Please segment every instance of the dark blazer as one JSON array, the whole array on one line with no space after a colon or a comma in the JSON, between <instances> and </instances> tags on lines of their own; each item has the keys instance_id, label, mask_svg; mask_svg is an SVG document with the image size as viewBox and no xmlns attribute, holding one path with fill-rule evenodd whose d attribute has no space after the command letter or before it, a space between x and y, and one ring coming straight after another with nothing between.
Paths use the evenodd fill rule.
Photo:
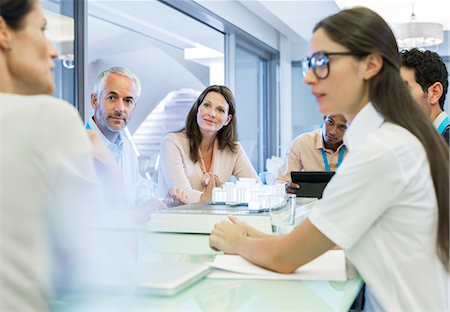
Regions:
<instances>
[{"instance_id":1,"label":"dark blazer","mask_svg":"<svg viewBox=\"0 0 450 312\"><path fill-rule=\"evenodd\" d=\"M444 139L446 142L446 143L450 145L449 139L450 129L450 125L448 125L444 130L441 135Z\"/></svg>"}]
</instances>

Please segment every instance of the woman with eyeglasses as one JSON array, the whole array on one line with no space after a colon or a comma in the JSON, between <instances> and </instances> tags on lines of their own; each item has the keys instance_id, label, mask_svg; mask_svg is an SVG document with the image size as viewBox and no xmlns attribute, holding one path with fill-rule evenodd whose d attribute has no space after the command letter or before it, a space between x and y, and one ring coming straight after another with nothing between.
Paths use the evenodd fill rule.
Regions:
<instances>
[{"instance_id":1,"label":"woman with eyeglasses","mask_svg":"<svg viewBox=\"0 0 450 312\"><path fill-rule=\"evenodd\" d=\"M265 236L235 218L217 225L210 236L210 247L231 254L238 254L258 265L279 272L290 273L336 245L341 247L366 283L365 311L395 310L400 311L448 311L447 289L449 265L449 150L411 96L400 76L400 58L395 38L387 23L375 13L365 8L355 8L342 11L319 22L314 29L309 48L309 56L304 63L305 83L309 85L322 114L344 114L350 125L344 137L349 153L308 218L287 235Z\"/></svg>"},{"instance_id":2,"label":"woman with eyeglasses","mask_svg":"<svg viewBox=\"0 0 450 312\"><path fill-rule=\"evenodd\" d=\"M158 173L158 193L162 196L167 193L168 189L175 188L184 191L187 203L193 203L211 200L213 188L221 186L224 181L228 181L232 175L238 178L254 178L258 181L258 177L245 151L237 141L237 128L235 99L230 89L225 86L213 85L206 88L199 96L191 108L186 119L186 124L184 129L178 132L168 134L161 143L160 162Z\"/></svg>"}]
</instances>

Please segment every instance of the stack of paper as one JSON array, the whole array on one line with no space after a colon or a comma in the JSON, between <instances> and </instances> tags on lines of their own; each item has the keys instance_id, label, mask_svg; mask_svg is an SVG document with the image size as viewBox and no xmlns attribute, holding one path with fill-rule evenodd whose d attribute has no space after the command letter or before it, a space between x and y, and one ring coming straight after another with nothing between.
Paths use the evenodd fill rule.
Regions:
<instances>
[{"instance_id":1,"label":"stack of paper","mask_svg":"<svg viewBox=\"0 0 450 312\"><path fill-rule=\"evenodd\" d=\"M266 279L289 280L319 280L344 281L347 279L345 253L341 250L331 250L299 268L293 274L284 274L278 273L262 268L251 263L240 256L232 255L220 255L216 256L214 261L209 265L219 270L213 270L208 276L208 278L239 279Z\"/></svg>"}]
</instances>

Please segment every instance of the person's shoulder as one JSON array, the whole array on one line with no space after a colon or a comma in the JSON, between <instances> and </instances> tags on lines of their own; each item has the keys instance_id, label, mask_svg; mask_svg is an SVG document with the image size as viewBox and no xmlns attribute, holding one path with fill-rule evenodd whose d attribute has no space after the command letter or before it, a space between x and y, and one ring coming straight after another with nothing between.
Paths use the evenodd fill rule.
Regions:
<instances>
[{"instance_id":1,"label":"person's shoulder","mask_svg":"<svg viewBox=\"0 0 450 312\"><path fill-rule=\"evenodd\" d=\"M181 131L179 132L175 132L169 133L163 138L162 143L171 143L177 145L189 145L188 139L185 131Z\"/></svg>"},{"instance_id":2,"label":"person's shoulder","mask_svg":"<svg viewBox=\"0 0 450 312\"><path fill-rule=\"evenodd\" d=\"M49 95L35 95L31 96L12 94L1 94L2 103L9 103L12 109L20 110L20 112L24 117L28 115L34 117L31 119L41 122L48 120L53 123L61 123L63 124L72 121L80 122L81 120L77 110L69 103Z\"/></svg>"},{"instance_id":3,"label":"person's shoulder","mask_svg":"<svg viewBox=\"0 0 450 312\"><path fill-rule=\"evenodd\" d=\"M425 149L417 137L405 128L401 126L389 122L385 122L380 128L368 137L366 148L370 149L374 152L379 153L391 153L391 154L403 157L406 155L410 157L419 157L419 155L425 156Z\"/></svg>"},{"instance_id":4,"label":"person's shoulder","mask_svg":"<svg viewBox=\"0 0 450 312\"><path fill-rule=\"evenodd\" d=\"M316 129L316 130L309 132L308 132L301 134L294 138L294 139L292 142L292 146L300 145L304 144L308 144L308 145L317 143L316 142L317 138L321 137L321 129Z\"/></svg>"}]
</instances>

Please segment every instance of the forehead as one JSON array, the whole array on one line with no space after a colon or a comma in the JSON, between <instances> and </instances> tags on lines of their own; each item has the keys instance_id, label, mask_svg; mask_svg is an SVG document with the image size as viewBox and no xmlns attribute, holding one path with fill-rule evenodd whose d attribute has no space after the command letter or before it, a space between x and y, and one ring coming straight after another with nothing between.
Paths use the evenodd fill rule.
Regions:
<instances>
[{"instance_id":1,"label":"forehead","mask_svg":"<svg viewBox=\"0 0 450 312\"><path fill-rule=\"evenodd\" d=\"M308 54L310 56L314 53L319 51L330 52L341 51L345 51L346 49L344 46L333 41L330 38L325 31L321 28L320 28L314 32L309 43Z\"/></svg>"},{"instance_id":2,"label":"forehead","mask_svg":"<svg viewBox=\"0 0 450 312\"><path fill-rule=\"evenodd\" d=\"M342 115L332 115L328 117L332 119L337 123L340 124L345 124L347 123L345 117Z\"/></svg>"},{"instance_id":3,"label":"forehead","mask_svg":"<svg viewBox=\"0 0 450 312\"><path fill-rule=\"evenodd\" d=\"M228 104L224 96L220 93L214 91L210 91L212 92L207 93L204 99L204 100L217 105L222 105L228 107Z\"/></svg>"},{"instance_id":4,"label":"forehead","mask_svg":"<svg viewBox=\"0 0 450 312\"><path fill-rule=\"evenodd\" d=\"M402 79L411 83L412 82L416 82L415 74L415 70L411 68L408 68L403 66L400 68L400 72Z\"/></svg>"},{"instance_id":5,"label":"forehead","mask_svg":"<svg viewBox=\"0 0 450 312\"><path fill-rule=\"evenodd\" d=\"M123 96L131 96L136 97L137 92L137 88L135 83L132 79L116 73L112 73L106 78L104 88L104 93L114 92L119 94Z\"/></svg>"}]
</instances>

